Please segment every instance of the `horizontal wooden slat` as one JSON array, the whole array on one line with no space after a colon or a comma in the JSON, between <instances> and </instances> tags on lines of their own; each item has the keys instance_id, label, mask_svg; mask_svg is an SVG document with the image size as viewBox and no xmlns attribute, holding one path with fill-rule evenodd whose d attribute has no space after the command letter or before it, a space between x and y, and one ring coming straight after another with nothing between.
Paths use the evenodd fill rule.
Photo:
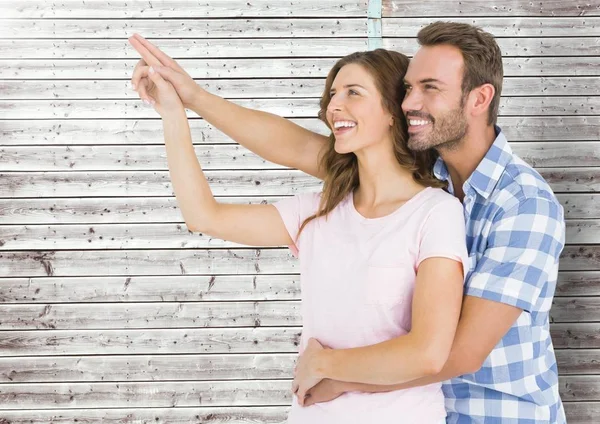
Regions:
<instances>
[{"instance_id":1,"label":"horizontal wooden slat","mask_svg":"<svg viewBox=\"0 0 600 424\"><path fill-rule=\"evenodd\" d=\"M37 40L28 41L30 47L46 45L53 47L71 45L74 51L81 49L87 51L75 57L83 57L97 49L114 48L115 52L127 50L131 48L127 42L122 40L138 32L152 42L158 40L166 46L182 45L168 39L194 39L198 44L201 40L231 38L245 38L249 39L272 38L363 37L367 37L367 22L366 18L268 19L139 19L62 19L58 20L42 19L0 19L0 39L58 39L53 41ZM87 44L93 39L103 39L98 43ZM211 40L209 44L218 44L219 40ZM89 39L82 44L80 39ZM14 47L22 45L17 42ZM10 47L10 45L0 44L2 46Z\"/></svg>"},{"instance_id":2,"label":"horizontal wooden slat","mask_svg":"<svg viewBox=\"0 0 600 424\"><path fill-rule=\"evenodd\" d=\"M189 232L184 222L168 224L159 223L145 224L124 223L120 224L70 225L44 225L10 226L0 225L0 250L82 250L103 249L206 248L244 247L243 245L202 234ZM567 221L566 240L568 244L600 244L600 219Z\"/></svg>"},{"instance_id":3,"label":"horizontal wooden slat","mask_svg":"<svg viewBox=\"0 0 600 424\"><path fill-rule=\"evenodd\" d=\"M262 406L252 407L188 407L146 408L136 409L130 408L108 409L64 409L38 410L30 409L23 411L3 411L1 417L12 424L71 424L75 422L82 423L122 424L126 422L164 424L184 424L195 423L218 424L255 424L259 423L270 424L285 424L289 410L289 406ZM571 420L568 423L580 424Z\"/></svg>"},{"instance_id":4,"label":"horizontal wooden slat","mask_svg":"<svg viewBox=\"0 0 600 424\"><path fill-rule=\"evenodd\" d=\"M565 402L564 406L567 418L568 424L595 424L599 415L600 417L600 402Z\"/></svg>"},{"instance_id":5,"label":"horizontal wooden slat","mask_svg":"<svg viewBox=\"0 0 600 424\"><path fill-rule=\"evenodd\" d=\"M572 56L576 55L587 56L597 56L600 52L600 43L596 37L592 38L568 38L564 37L550 38L539 38L532 37L528 38L500 38L496 40L504 57L561 56ZM382 47L401 52L408 55L414 55L419 47L416 39L410 38L383 38Z\"/></svg>"},{"instance_id":6,"label":"horizontal wooden slat","mask_svg":"<svg viewBox=\"0 0 600 424\"><path fill-rule=\"evenodd\" d=\"M126 223L130 224L143 223L181 223L183 219L175 197L143 198L78 198L56 199L0 199L0 220L4 225L51 224L105 224ZM587 219L600 217L600 194L559 194L558 198L564 208L566 219ZM218 197L220 203L271 203L282 199L282 196L268 197Z\"/></svg>"},{"instance_id":7,"label":"horizontal wooden slat","mask_svg":"<svg viewBox=\"0 0 600 424\"><path fill-rule=\"evenodd\" d=\"M75 172L43 173L32 172L20 173L1 173L0 177L4 183L0 188L0 197L80 197L103 196L169 196L173 195L168 171L137 171L133 172ZM322 182L297 170L264 170L262 171L205 171L206 176L215 195L244 195L279 196L321 190Z\"/></svg>"},{"instance_id":8,"label":"horizontal wooden slat","mask_svg":"<svg viewBox=\"0 0 600 424\"><path fill-rule=\"evenodd\" d=\"M600 18L591 16L577 17L564 17L554 16L548 19L542 19L535 17L494 16L473 18L454 16L451 21L479 26L486 31L492 33L496 38L507 37L587 37L600 36ZM382 21L382 36L387 37L414 37L420 29L429 24L438 21L438 17L399 17L395 18L385 17Z\"/></svg>"},{"instance_id":9,"label":"horizontal wooden slat","mask_svg":"<svg viewBox=\"0 0 600 424\"><path fill-rule=\"evenodd\" d=\"M0 332L0 345L3 357L54 355L89 355L92 351L94 355L173 354L268 353L298 353L301 328L282 327L258 328L220 328L208 329L200 328L178 329L78 330L52 330L6 331ZM600 349L600 323L563 323L551 325L552 340L556 349Z\"/></svg>"},{"instance_id":10,"label":"horizontal wooden slat","mask_svg":"<svg viewBox=\"0 0 600 424\"><path fill-rule=\"evenodd\" d=\"M0 305L0 314L3 318L0 324L0 330L58 329L62 330L77 329L168 328L227 327L251 327L298 326L302 324L299 301L229 302L189 302L116 303L85 303L81 301L74 304L12 304ZM578 298L555 298L551 312L551 322L600 322L600 297L580 297Z\"/></svg>"},{"instance_id":11,"label":"horizontal wooden slat","mask_svg":"<svg viewBox=\"0 0 600 424\"><path fill-rule=\"evenodd\" d=\"M0 302L9 304L24 303L83 302L137 302L220 301L300 300L300 282L299 275L220 275L204 276L176 275L178 276L86 277L74 277L8 278L0 279Z\"/></svg>"},{"instance_id":12,"label":"horizontal wooden slat","mask_svg":"<svg viewBox=\"0 0 600 424\"><path fill-rule=\"evenodd\" d=\"M119 119L123 118L136 119L159 118L160 116L153 108L144 106L140 99L135 100L26 100L0 101L0 111L4 119L22 119L28 116L30 120L39 119ZM538 115L553 116L584 115L600 115L600 96L588 97L560 96L550 97L501 97L499 111L500 116L534 116ZM286 117L317 117L319 109L318 99L260 99L256 100L240 99L233 102L246 107L262 110ZM187 110L188 118L197 116L194 112Z\"/></svg>"},{"instance_id":13,"label":"horizontal wooden slat","mask_svg":"<svg viewBox=\"0 0 600 424\"><path fill-rule=\"evenodd\" d=\"M101 302L131 302L226 301L300 300L300 284L299 275L229 275L195 276L190 275L113 277L109 276L89 277L52 277L6 278L0 279L0 302L16 304L21 303ZM600 271L561 271L558 275L557 298L564 302L569 299L561 296L600 296Z\"/></svg>"},{"instance_id":14,"label":"horizontal wooden slat","mask_svg":"<svg viewBox=\"0 0 600 424\"><path fill-rule=\"evenodd\" d=\"M91 351L95 355L132 354L205 354L260 353L298 353L301 328L216 328L212 329L196 328L183 329L103 330L78 330L6 331L0 332L0 345L3 357L16 356L61 355L89 355Z\"/></svg>"},{"instance_id":15,"label":"horizontal wooden slat","mask_svg":"<svg viewBox=\"0 0 600 424\"><path fill-rule=\"evenodd\" d=\"M573 376L559 377L559 389L561 397L564 402L575 401L600 401L600 375L595 375L593 376Z\"/></svg>"},{"instance_id":16,"label":"horizontal wooden slat","mask_svg":"<svg viewBox=\"0 0 600 424\"><path fill-rule=\"evenodd\" d=\"M584 349L596 349L600 348L600 323L556 323L551 325L551 333L553 342L555 348Z\"/></svg>"},{"instance_id":17,"label":"horizontal wooden slat","mask_svg":"<svg viewBox=\"0 0 600 424\"><path fill-rule=\"evenodd\" d=\"M68 251L0 252L0 277L15 276L70 276L133 275L238 274L268 274L295 273L299 272L297 262L287 249L251 249L195 250L128 250L106 251L81 251L76 253ZM576 263L588 261L576 256L571 260Z\"/></svg>"},{"instance_id":18,"label":"horizontal wooden slat","mask_svg":"<svg viewBox=\"0 0 600 424\"><path fill-rule=\"evenodd\" d=\"M281 3L270 0L213 0L209 2L199 2L195 0L178 0L174 2L149 2L145 0L114 0L109 4L102 2L89 2L82 0L71 0L67 2L55 3L50 4L43 0L34 0L20 3L0 3L0 16L7 18L87 18L91 16L95 18L114 18L118 19L129 18L203 18L292 17L341 17L352 16L365 17L367 12L367 2L363 0L303 0L299 2L290 1Z\"/></svg>"},{"instance_id":19,"label":"horizontal wooden slat","mask_svg":"<svg viewBox=\"0 0 600 424\"><path fill-rule=\"evenodd\" d=\"M0 147L0 168L4 171L120 171L147 170L168 170L166 151L164 146L90 146L32 147L26 146ZM567 142L561 143L533 142L513 143L512 150L530 165L537 167L588 167L600 164L600 142ZM251 169L284 169L279 165L265 160L240 145L211 145L204 144L196 146L195 151L202 168L206 170Z\"/></svg>"},{"instance_id":20,"label":"horizontal wooden slat","mask_svg":"<svg viewBox=\"0 0 600 424\"><path fill-rule=\"evenodd\" d=\"M354 33L349 29L346 33L338 34L334 25L327 29L326 37L338 37L359 36L363 38L321 38L321 33L317 32L309 38L243 39L222 38L218 39L197 39L198 34L193 32L194 39L173 38L150 40L175 59L188 58L209 58L292 57L296 56L313 57L325 57L340 56L368 49L366 34L366 20L361 20L361 28ZM16 59L108 59L138 59L139 55L126 40L64 40L71 36L72 28L67 24L66 29L61 25L63 21L45 21L49 27L43 29L39 35L25 24L31 21L15 21L24 24L15 31L9 32L0 43L0 49L7 52L5 58ZM559 56L599 56L600 46L596 38L580 37L566 37L546 38L498 38L498 44L504 57ZM414 55L419 46L414 34L409 38L383 38L382 47L401 52L407 55ZM236 31L222 37L249 37ZM110 25L100 26L114 36ZM76 27L81 28L83 22L94 22L98 21L76 21ZM102 31L93 38L104 39ZM31 40L27 38L49 38L49 40ZM134 30L129 30L128 34L123 34L120 38L131 35ZM18 38L21 40L6 40L6 38ZM80 38L89 37L84 32Z\"/></svg>"},{"instance_id":21,"label":"horizontal wooden slat","mask_svg":"<svg viewBox=\"0 0 600 424\"><path fill-rule=\"evenodd\" d=\"M557 296L600 296L600 271L570 271L568 272L559 272L559 277L555 295Z\"/></svg>"},{"instance_id":22,"label":"horizontal wooden slat","mask_svg":"<svg viewBox=\"0 0 600 424\"><path fill-rule=\"evenodd\" d=\"M151 40L170 56L176 59L191 58L201 59L208 58L258 58L275 57L282 58L309 57L340 57L358 51L368 50L367 37L361 38L310 38L238 39L187 40L179 39L163 40ZM128 59L138 61L141 55L125 40L113 41L86 41L58 40L53 46L51 41L42 42L29 40L23 41L5 40L0 46L6 48L4 58L17 59L56 60L77 59ZM595 49L591 42L577 42L575 38L571 47L579 51L584 51L586 46L591 50ZM558 48L549 48L546 56L565 56L569 51ZM19 52L20 44L27 44L25 51L30 53L25 55ZM49 44L48 49L44 52L44 44ZM518 47L508 51L520 51ZM69 54L64 52L70 50Z\"/></svg>"},{"instance_id":23,"label":"horizontal wooden slat","mask_svg":"<svg viewBox=\"0 0 600 424\"><path fill-rule=\"evenodd\" d=\"M559 375L571 375L600 374L600 349L559 349L555 351L557 360Z\"/></svg>"},{"instance_id":24,"label":"horizontal wooden slat","mask_svg":"<svg viewBox=\"0 0 600 424\"><path fill-rule=\"evenodd\" d=\"M156 249L150 250L80 251L75 252L67 251L9 251L0 253L0 277L81 276L94 276L109 275L113 276L146 275L173 275L196 274L206 275L221 274L287 274L299 272L297 262L287 249L230 249L196 250L168 250ZM561 257L561 271L571 271L600 270L600 245L566 246Z\"/></svg>"},{"instance_id":25,"label":"horizontal wooden slat","mask_svg":"<svg viewBox=\"0 0 600 424\"><path fill-rule=\"evenodd\" d=\"M442 17L447 18L457 16L461 17L472 16L496 17L501 16L511 17L522 16L534 16L554 18L556 16L600 16L600 5L596 0L588 1L576 0L572 1L556 0L546 0L542 2L529 2L517 0L511 0L500 2L483 2L479 0L441 0L435 3L427 2L416 2L408 0L382 0L383 8L382 13L384 17L421 17L425 16L432 17Z\"/></svg>"},{"instance_id":26,"label":"horizontal wooden slat","mask_svg":"<svg viewBox=\"0 0 600 424\"><path fill-rule=\"evenodd\" d=\"M6 383L51 382L81 382L156 381L164 380L181 381L277 379L288 379L292 374L297 354L263 354L249 355L231 354L233 355L162 355L96 356L0 358L0 382Z\"/></svg>"},{"instance_id":27,"label":"horizontal wooden slat","mask_svg":"<svg viewBox=\"0 0 600 424\"><path fill-rule=\"evenodd\" d=\"M164 145L163 123L160 119L138 120L64 120L39 121L28 119L16 121L0 121L0 143L20 145L27 144L40 144L47 145L62 144L75 145L152 144ZM192 139L195 143L206 143L210 144L225 143L232 143L233 141L202 119L189 119ZM327 133L328 129L319 119L293 119L292 121L312 131L320 133ZM546 122L542 122L537 125L545 126ZM600 129L600 117L597 123ZM591 117L592 123L596 117Z\"/></svg>"},{"instance_id":28,"label":"horizontal wooden slat","mask_svg":"<svg viewBox=\"0 0 600 424\"><path fill-rule=\"evenodd\" d=\"M173 196L168 171L104 172L74 172L13 172L0 174L3 183L0 187L0 197L9 198L32 197L92 197L107 196L114 197ZM205 171L214 194L220 196L280 196L320 190L322 186L320 181L297 170L275 170L249 171ZM539 168L541 175L548 181L555 192L600 192L600 168Z\"/></svg>"},{"instance_id":29,"label":"horizontal wooden slat","mask_svg":"<svg viewBox=\"0 0 600 424\"><path fill-rule=\"evenodd\" d=\"M128 382L90 383L34 383L0 384L0 409L55 408L139 407L146 406L158 407L191 406L217 406L286 405L292 402L291 380L261 380L257 381L167 382L148 382L132 383ZM600 376L569 376L560 378L560 390L563 400L600 400Z\"/></svg>"},{"instance_id":30,"label":"horizontal wooden slat","mask_svg":"<svg viewBox=\"0 0 600 424\"><path fill-rule=\"evenodd\" d=\"M168 170L166 150L163 146L95 146L27 147L0 147L0 168L4 171L54 171L77 170L81 171L120 170ZM195 147L198 160L204 170L229 169L287 169L281 166L263 159L240 145L212 145L202 144ZM586 143L568 143L583 154L593 152ZM569 148L559 149L568 153ZM557 160L550 158L549 162L553 163ZM536 155L534 151L528 155ZM566 159L562 165L568 164Z\"/></svg>"},{"instance_id":31,"label":"horizontal wooden slat","mask_svg":"<svg viewBox=\"0 0 600 424\"><path fill-rule=\"evenodd\" d=\"M268 327L301 326L300 301L294 301L238 302L186 302L118 303L92 303L23 305L17 304L0 305L0 315L3 319L0 323L0 330L69 329L181 328L234 327Z\"/></svg>"},{"instance_id":32,"label":"horizontal wooden slat","mask_svg":"<svg viewBox=\"0 0 600 424\"><path fill-rule=\"evenodd\" d=\"M42 120L21 119L19 120L0 120L0 145L103 145L126 144L155 144L164 145L163 125L161 119L127 120L118 119L112 120ZM570 141L582 140L597 141L600 137L600 116L569 117L499 117L499 123L510 142L545 140ZM211 144L235 142L202 119L190 119L189 123L193 142ZM291 121L311 130L326 135L329 130L322 122L314 118L298 118Z\"/></svg>"},{"instance_id":33,"label":"horizontal wooden slat","mask_svg":"<svg viewBox=\"0 0 600 424\"><path fill-rule=\"evenodd\" d=\"M152 381L166 380L185 381L263 379L275 379L290 378L298 354L291 354L242 354L220 355L137 355L115 356L61 356L39 357L0 357L0 382L9 383L56 382L67 381L71 382ZM573 375L594 374L600 372L600 350L570 350L558 349L556 354L560 375Z\"/></svg>"},{"instance_id":34,"label":"horizontal wooden slat","mask_svg":"<svg viewBox=\"0 0 600 424\"><path fill-rule=\"evenodd\" d=\"M551 312L551 318L553 322L600 322L600 297L593 296L595 297L588 296L588 297L555 298L553 304Z\"/></svg>"},{"instance_id":35,"label":"horizontal wooden slat","mask_svg":"<svg viewBox=\"0 0 600 424\"><path fill-rule=\"evenodd\" d=\"M292 401L291 380L234 381L184 382L152 382L132 383L126 382L112 383L38 383L0 384L0 409L23 409L38 408L42 409L67 408L137 407L150 406L154 407L197 406L260 406L264 405L281 406L289 405Z\"/></svg>"},{"instance_id":36,"label":"horizontal wooden slat","mask_svg":"<svg viewBox=\"0 0 600 424\"><path fill-rule=\"evenodd\" d=\"M266 59L262 58L240 59L179 59L179 64L194 78L276 78L289 77L293 78L318 77L325 77L339 57L324 58ZM72 59L58 60L43 60L29 59L15 60L1 59L0 64L0 79L107 79L130 78L137 60L110 60L106 59L90 60L76 60ZM544 57L540 58L504 58L504 76L543 76L547 77L558 76L600 76L600 57Z\"/></svg>"},{"instance_id":37,"label":"horizontal wooden slat","mask_svg":"<svg viewBox=\"0 0 600 424\"><path fill-rule=\"evenodd\" d=\"M0 100L19 100L46 99L50 100L73 99L139 99L138 93L130 89L128 80L96 80L92 81L72 80L0 80ZM226 98L236 99L245 98L257 99L262 98L301 98L305 97L320 98L326 82L323 78L298 78L296 79L243 79L219 80L197 79L197 83L208 91ZM509 77L504 79L502 94L506 96L557 96L561 95L576 96L588 96L600 83L600 77ZM90 84L94 86L90 91Z\"/></svg>"}]
</instances>

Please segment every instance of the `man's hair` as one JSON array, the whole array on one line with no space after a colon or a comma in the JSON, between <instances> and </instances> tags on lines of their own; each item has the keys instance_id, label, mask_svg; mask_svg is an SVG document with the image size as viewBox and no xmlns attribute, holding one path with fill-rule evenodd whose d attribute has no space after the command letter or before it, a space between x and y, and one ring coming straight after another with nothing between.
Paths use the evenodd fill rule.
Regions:
<instances>
[{"instance_id":1,"label":"man's hair","mask_svg":"<svg viewBox=\"0 0 600 424\"><path fill-rule=\"evenodd\" d=\"M449 45L458 48L463 56L464 66L462 85L462 102L470 91L477 87L487 83L491 84L495 89L495 93L489 107L488 124L495 124L497 119L503 80L503 68L501 51L493 36L480 28L469 24L446 22L435 22L421 29L417 36L419 44L423 46Z\"/></svg>"}]
</instances>

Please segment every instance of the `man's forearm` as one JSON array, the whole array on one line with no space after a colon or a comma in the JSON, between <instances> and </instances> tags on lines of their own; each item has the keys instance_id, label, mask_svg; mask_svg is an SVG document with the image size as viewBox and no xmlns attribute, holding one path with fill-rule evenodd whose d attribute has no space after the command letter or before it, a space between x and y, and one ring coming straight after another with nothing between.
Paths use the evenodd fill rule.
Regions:
<instances>
[{"instance_id":1,"label":"man's forearm","mask_svg":"<svg viewBox=\"0 0 600 424\"><path fill-rule=\"evenodd\" d=\"M225 134L243 146L269 161L285 166L299 169L312 175L319 177L323 176L318 166L318 153L327 141L327 137L308 130L282 117L266 112L246 108L209 93L203 89L199 89L195 100L191 106L192 110Z\"/></svg>"}]
</instances>

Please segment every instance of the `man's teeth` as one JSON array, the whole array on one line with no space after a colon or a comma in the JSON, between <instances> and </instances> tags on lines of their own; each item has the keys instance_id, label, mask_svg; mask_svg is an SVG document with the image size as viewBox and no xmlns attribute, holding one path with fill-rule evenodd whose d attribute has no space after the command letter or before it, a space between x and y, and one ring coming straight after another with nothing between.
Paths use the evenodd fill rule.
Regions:
<instances>
[{"instance_id":1,"label":"man's teeth","mask_svg":"<svg viewBox=\"0 0 600 424\"><path fill-rule=\"evenodd\" d=\"M334 122L334 128L337 129L343 127L355 127L356 125L356 123L351 121L336 121L338 122Z\"/></svg>"},{"instance_id":2,"label":"man's teeth","mask_svg":"<svg viewBox=\"0 0 600 424\"><path fill-rule=\"evenodd\" d=\"M426 120L411 120L413 119L409 120L409 124L412 126L418 126L430 124L430 121Z\"/></svg>"}]
</instances>

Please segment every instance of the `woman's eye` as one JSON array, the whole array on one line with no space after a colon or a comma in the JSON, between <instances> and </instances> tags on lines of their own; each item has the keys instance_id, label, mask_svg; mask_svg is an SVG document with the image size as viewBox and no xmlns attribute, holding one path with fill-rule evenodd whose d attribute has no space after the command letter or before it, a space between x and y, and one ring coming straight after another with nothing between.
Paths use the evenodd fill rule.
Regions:
<instances>
[{"instance_id":1,"label":"woman's eye","mask_svg":"<svg viewBox=\"0 0 600 424\"><path fill-rule=\"evenodd\" d=\"M357 92L353 90L349 90L349 94L352 95L358 95L358 92Z\"/></svg>"}]
</instances>

